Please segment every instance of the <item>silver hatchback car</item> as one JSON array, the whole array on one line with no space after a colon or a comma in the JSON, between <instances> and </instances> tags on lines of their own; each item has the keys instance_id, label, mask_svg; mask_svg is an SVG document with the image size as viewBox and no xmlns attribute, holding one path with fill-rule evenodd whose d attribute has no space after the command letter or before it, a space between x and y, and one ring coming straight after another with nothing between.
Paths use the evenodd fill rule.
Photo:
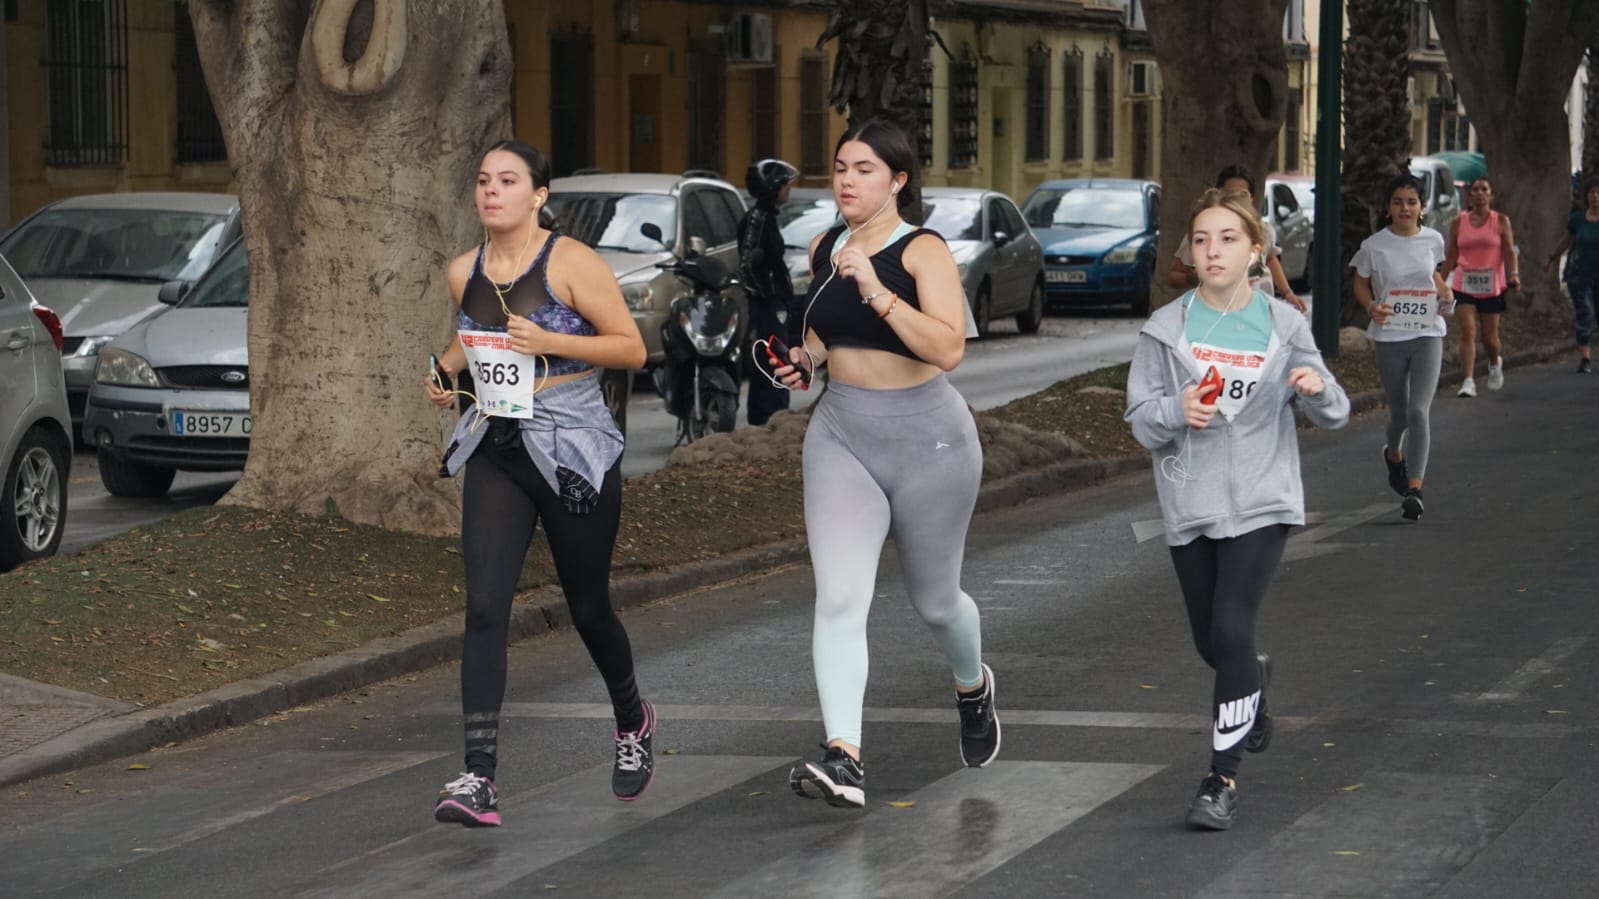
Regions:
<instances>
[{"instance_id":1,"label":"silver hatchback car","mask_svg":"<svg viewBox=\"0 0 1599 899\"><path fill-rule=\"evenodd\" d=\"M247 314L249 277L244 240L236 240L197 282L168 282L159 291L160 300L174 306L138 325L102 349L85 409L84 436L96 446L100 477L109 494L130 497L164 496L178 471L242 471L248 454L250 429L249 371L247 361Z\"/></svg>"},{"instance_id":2,"label":"silver hatchback car","mask_svg":"<svg viewBox=\"0 0 1599 899\"><path fill-rule=\"evenodd\" d=\"M10 264L0 258L0 368L0 469L5 473L0 492L0 571L8 570L21 563L53 554L58 549L63 533L72 450L69 415L60 351L63 339L60 322L51 310L38 305Z\"/></svg>"}]
</instances>

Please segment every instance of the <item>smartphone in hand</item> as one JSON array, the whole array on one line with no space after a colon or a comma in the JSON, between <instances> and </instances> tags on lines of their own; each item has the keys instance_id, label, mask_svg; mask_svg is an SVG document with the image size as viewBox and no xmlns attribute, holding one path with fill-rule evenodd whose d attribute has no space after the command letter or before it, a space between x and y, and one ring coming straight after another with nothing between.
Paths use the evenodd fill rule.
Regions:
<instances>
[{"instance_id":1,"label":"smartphone in hand","mask_svg":"<svg viewBox=\"0 0 1599 899\"><path fill-rule=\"evenodd\" d=\"M801 376L800 389L808 391L812 378L812 373L803 366L791 360L789 347L777 336L773 334L768 337L766 343L766 351L771 365L774 370L786 366L793 365Z\"/></svg>"},{"instance_id":2,"label":"smartphone in hand","mask_svg":"<svg viewBox=\"0 0 1599 899\"><path fill-rule=\"evenodd\" d=\"M1223 388L1224 383L1217 368L1213 364L1198 385L1199 391L1198 397L1203 405L1214 405L1219 397Z\"/></svg>"},{"instance_id":3,"label":"smartphone in hand","mask_svg":"<svg viewBox=\"0 0 1599 899\"><path fill-rule=\"evenodd\" d=\"M429 353L430 374L435 384L442 390L448 392L453 389L451 378L442 366L436 355Z\"/></svg>"}]
</instances>

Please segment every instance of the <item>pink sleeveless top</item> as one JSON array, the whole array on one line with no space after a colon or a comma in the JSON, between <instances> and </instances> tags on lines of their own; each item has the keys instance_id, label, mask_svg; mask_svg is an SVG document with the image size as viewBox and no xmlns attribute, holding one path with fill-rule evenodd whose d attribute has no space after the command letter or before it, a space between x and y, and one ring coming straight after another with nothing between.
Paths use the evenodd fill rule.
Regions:
<instances>
[{"instance_id":1,"label":"pink sleeveless top","mask_svg":"<svg viewBox=\"0 0 1599 899\"><path fill-rule=\"evenodd\" d=\"M1472 225L1469 213L1460 215L1457 238L1458 264L1451 276L1450 285L1453 289L1474 297L1486 298L1502 294L1507 286L1498 213L1492 210L1481 227Z\"/></svg>"}]
</instances>

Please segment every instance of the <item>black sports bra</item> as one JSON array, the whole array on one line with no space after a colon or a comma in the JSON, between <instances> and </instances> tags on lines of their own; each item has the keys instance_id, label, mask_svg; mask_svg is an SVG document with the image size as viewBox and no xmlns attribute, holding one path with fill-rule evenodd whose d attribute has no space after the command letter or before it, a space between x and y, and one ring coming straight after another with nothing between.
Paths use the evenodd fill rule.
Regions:
<instances>
[{"instance_id":1,"label":"black sports bra","mask_svg":"<svg viewBox=\"0 0 1599 899\"><path fill-rule=\"evenodd\" d=\"M834 274L833 248L845 230L843 225L829 230L819 243L812 260L813 286L807 301L806 325L817 334L824 346L882 350L919 361L924 361L906 346L884 319L869 305L861 302L862 296L854 280ZM886 289L897 295L900 301L920 310L915 279L904 269L902 257L905 247L920 234L931 234L943 240L934 230L918 228L903 235L869 257L878 278Z\"/></svg>"}]
</instances>

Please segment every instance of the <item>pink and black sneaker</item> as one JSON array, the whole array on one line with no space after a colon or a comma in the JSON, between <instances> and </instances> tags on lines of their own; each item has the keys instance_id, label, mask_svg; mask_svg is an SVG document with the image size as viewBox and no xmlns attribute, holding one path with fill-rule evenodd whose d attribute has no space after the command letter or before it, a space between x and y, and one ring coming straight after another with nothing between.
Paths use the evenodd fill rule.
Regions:
<instances>
[{"instance_id":1,"label":"pink and black sneaker","mask_svg":"<svg viewBox=\"0 0 1599 899\"><path fill-rule=\"evenodd\" d=\"M642 701L644 720L639 730L630 732L615 732L616 759L613 768L613 793L620 801L631 801L640 797L652 782L654 765L652 743L657 720L655 709L649 701Z\"/></svg>"},{"instance_id":2,"label":"pink and black sneaker","mask_svg":"<svg viewBox=\"0 0 1599 899\"><path fill-rule=\"evenodd\" d=\"M497 790L492 780L472 773L466 773L445 786L435 807L435 819L440 822L461 824L467 827L488 827L499 826L502 822L497 806Z\"/></svg>"}]
</instances>

